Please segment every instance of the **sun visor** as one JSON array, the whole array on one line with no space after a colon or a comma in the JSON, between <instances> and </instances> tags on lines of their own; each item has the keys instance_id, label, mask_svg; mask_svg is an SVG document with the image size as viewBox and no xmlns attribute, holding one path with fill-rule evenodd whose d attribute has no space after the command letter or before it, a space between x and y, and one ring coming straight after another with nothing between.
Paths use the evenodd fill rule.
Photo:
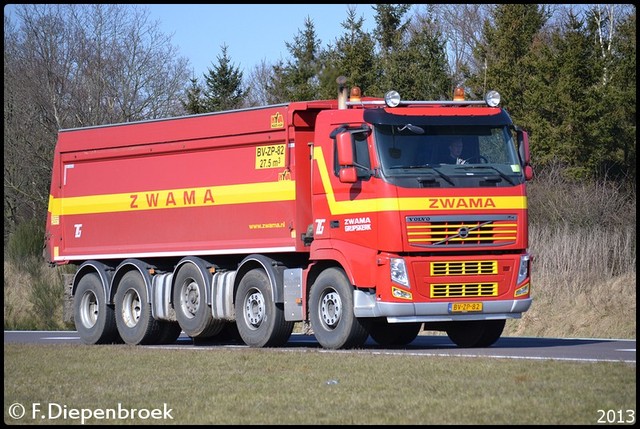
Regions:
<instances>
[{"instance_id":1,"label":"sun visor","mask_svg":"<svg viewBox=\"0 0 640 429\"><path fill-rule=\"evenodd\" d=\"M496 114L490 115L462 115L448 116L408 115L403 115L391 113L384 109L368 109L364 111L364 120L368 123L376 125L404 125L408 123L420 126L454 126L463 124L466 126L499 126L512 125L512 121L509 115L503 109L495 109Z\"/></svg>"}]
</instances>

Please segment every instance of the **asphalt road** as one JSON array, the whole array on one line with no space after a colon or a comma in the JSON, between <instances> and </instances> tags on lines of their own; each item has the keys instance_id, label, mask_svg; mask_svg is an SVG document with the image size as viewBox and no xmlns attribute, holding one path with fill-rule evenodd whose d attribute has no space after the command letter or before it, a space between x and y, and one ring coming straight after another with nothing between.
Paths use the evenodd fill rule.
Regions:
<instances>
[{"instance_id":1,"label":"asphalt road","mask_svg":"<svg viewBox=\"0 0 640 429\"><path fill-rule=\"evenodd\" d=\"M557 338L515 337L501 337L491 348L469 349L456 347L445 335L420 335L412 343L405 347L392 349L381 348L370 339L361 349L335 351L322 349L313 336L293 333L287 345L279 350L316 350L320 352L335 353L409 354L423 356L445 356L484 357L509 359L553 360L595 362L615 362L636 363L636 339L619 339ZM47 344L82 344L76 331L4 331L4 344L16 343ZM195 342L183 334L174 344L159 346L138 346L142 347L195 349L236 348L248 348L245 344L230 342L225 343Z\"/></svg>"}]
</instances>

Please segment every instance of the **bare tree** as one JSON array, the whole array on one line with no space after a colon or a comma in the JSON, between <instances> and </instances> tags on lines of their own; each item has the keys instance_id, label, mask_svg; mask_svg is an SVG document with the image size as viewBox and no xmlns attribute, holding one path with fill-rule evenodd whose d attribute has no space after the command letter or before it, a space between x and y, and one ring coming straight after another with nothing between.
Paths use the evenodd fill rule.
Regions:
<instances>
[{"instance_id":1,"label":"bare tree","mask_svg":"<svg viewBox=\"0 0 640 429\"><path fill-rule=\"evenodd\" d=\"M477 73L485 66L476 62L473 55L473 50L480 40L484 20L488 13L489 4L429 4L426 8L431 10L440 31L446 41L449 66L454 83L463 83L469 73ZM428 14L424 10L416 14Z\"/></svg>"},{"instance_id":2,"label":"bare tree","mask_svg":"<svg viewBox=\"0 0 640 429\"><path fill-rule=\"evenodd\" d=\"M602 80L602 85L605 86L609 83L610 77L610 63L613 59L612 53L614 44L617 36L615 31L621 17L625 17L631 14L630 8L635 6L620 4L597 4L592 6L588 13L591 15L595 27L594 32L596 38L596 42L600 49L600 57L604 64Z\"/></svg>"},{"instance_id":3,"label":"bare tree","mask_svg":"<svg viewBox=\"0 0 640 429\"><path fill-rule=\"evenodd\" d=\"M35 217L44 219L48 202L49 185L53 150L59 129L165 117L184 113L179 97L189 82L188 60L178 56L169 36L160 33L158 22L150 22L146 10L135 5L113 4L20 4L15 7L15 24L5 16L4 93L5 239L10 228L22 220Z\"/></svg>"},{"instance_id":4,"label":"bare tree","mask_svg":"<svg viewBox=\"0 0 640 429\"><path fill-rule=\"evenodd\" d=\"M273 78L273 65L269 64L264 59L258 64L252 68L246 80L245 87L249 89L249 92L246 101L247 107L264 106L264 105L275 104L277 101L270 94L268 88L268 84Z\"/></svg>"}]
</instances>

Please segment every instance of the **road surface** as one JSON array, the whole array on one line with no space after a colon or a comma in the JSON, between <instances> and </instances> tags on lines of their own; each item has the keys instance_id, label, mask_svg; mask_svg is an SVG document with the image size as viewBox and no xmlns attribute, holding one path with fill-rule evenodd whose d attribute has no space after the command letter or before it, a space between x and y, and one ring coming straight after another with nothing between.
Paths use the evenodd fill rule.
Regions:
<instances>
[{"instance_id":1,"label":"road surface","mask_svg":"<svg viewBox=\"0 0 640 429\"><path fill-rule=\"evenodd\" d=\"M446 335L419 335L410 345L400 348L381 348L370 339L360 349L334 351L321 348L314 336L294 333L287 344L279 349L284 350L316 350L321 352L340 353L407 354L425 356L444 356L483 357L513 359L552 360L594 362L623 362L636 365L636 339L631 339L546 338L528 337L502 337L491 347L478 349L460 348L454 345ZM4 331L4 344L17 343L50 344L82 344L76 331ZM211 348L248 348L244 344L236 342L217 343L200 341L196 342L182 334L174 344L158 346L139 346L143 347L196 349Z\"/></svg>"}]
</instances>

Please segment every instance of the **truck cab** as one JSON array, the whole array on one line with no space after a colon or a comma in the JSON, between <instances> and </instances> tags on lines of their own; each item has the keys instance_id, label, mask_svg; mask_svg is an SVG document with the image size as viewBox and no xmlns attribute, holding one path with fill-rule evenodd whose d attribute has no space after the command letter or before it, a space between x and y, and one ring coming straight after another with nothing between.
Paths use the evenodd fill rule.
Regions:
<instances>
[{"instance_id":1,"label":"truck cab","mask_svg":"<svg viewBox=\"0 0 640 429\"><path fill-rule=\"evenodd\" d=\"M404 338L414 338L418 327L446 331L456 344L468 347L488 346L500 338L506 319L520 317L531 305L530 294L526 181L532 178L526 132L515 127L507 112L497 106L498 93L493 92L483 102L401 102L398 95L389 95L384 102L373 99L346 103L348 110L321 111L316 122L316 141L313 148L314 161L313 206L315 232L311 250L311 259L340 262L349 283L356 286L354 294L354 315L366 324L366 329L377 342L402 342ZM317 320L316 336L333 331L335 315L320 312L324 316ZM449 157L449 147L453 141L463 144L458 159ZM334 302L337 307L346 303Z\"/></svg>"}]
</instances>

